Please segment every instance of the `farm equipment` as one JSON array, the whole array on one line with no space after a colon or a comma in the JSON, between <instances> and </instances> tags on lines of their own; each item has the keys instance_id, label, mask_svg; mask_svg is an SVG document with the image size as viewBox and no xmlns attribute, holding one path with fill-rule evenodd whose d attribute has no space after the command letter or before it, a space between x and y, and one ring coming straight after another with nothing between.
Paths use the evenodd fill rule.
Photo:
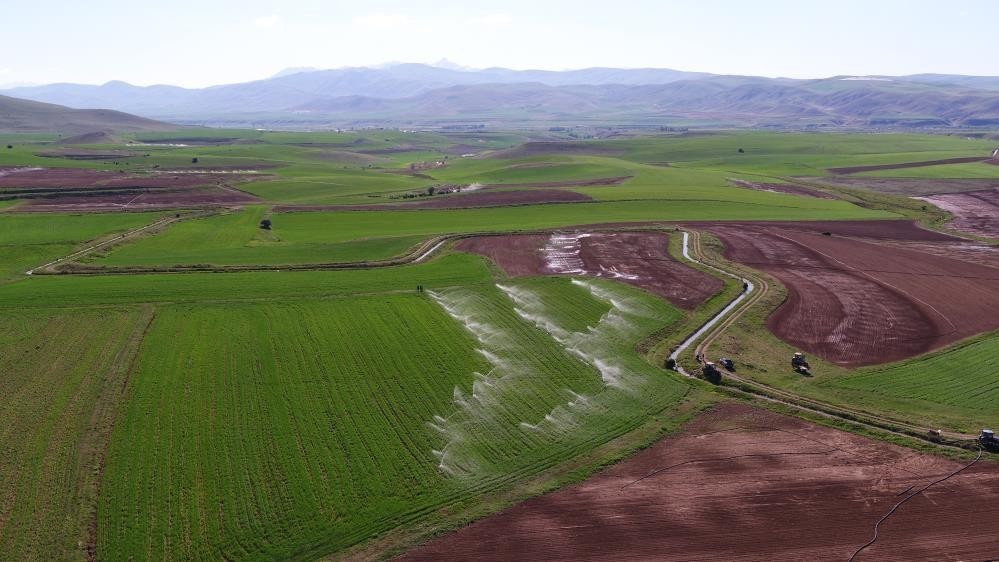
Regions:
<instances>
[{"instance_id":1,"label":"farm equipment","mask_svg":"<svg viewBox=\"0 0 999 562\"><path fill-rule=\"evenodd\" d=\"M714 384L720 383L722 377L721 373L713 362L706 362L702 368L702 376L708 381Z\"/></svg>"},{"instance_id":2,"label":"farm equipment","mask_svg":"<svg viewBox=\"0 0 999 562\"><path fill-rule=\"evenodd\" d=\"M983 429L978 439L980 445L985 449L994 451L999 450L999 438L996 437L994 431L990 429Z\"/></svg>"},{"instance_id":3,"label":"farm equipment","mask_svg":"<svg viewBox=\"0 0 999 562\"><path fill-rule=\"evenodd\" d=\"M722 365L727 371L731 372L735 372L735 365L733 360L729 358L723 358L725 357L719 359L718 363Z\"/></svg>"},{"instance_id":4,"label":"farm equipment","mask_svg":"<svg viewBox=\"0 0 999 562\"><path fill-rule=\"evenodd\" d=\"M795 372L808 376L810 376L810 366L802 352L795 352L791 360L791 365Z\"/></svg>"}]
</instances>

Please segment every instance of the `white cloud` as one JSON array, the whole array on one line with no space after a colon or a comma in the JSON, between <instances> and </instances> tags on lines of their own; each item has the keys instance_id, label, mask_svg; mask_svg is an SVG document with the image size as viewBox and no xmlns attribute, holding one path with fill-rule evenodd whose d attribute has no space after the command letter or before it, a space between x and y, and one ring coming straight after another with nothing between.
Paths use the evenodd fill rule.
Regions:
<instances>
[{"instance_id":1,"label":"white cloud","mask_svg":"<svg viewBox=\"0 0 999 562\"><path fill-rule=\"evenodd\" d=\"M513 18L508 14L494 13L478 16L474 16L467 19L468 23L472 25L485 26L500 26L509 24L513 22Z\"/></svg>"},{"instance_id":2,"label":"white cloud","mask_svg":"<svg viewBox=\"0 0 999 562\"><path fill-rule=\"evenodd\" d=\"M358 16L353 19L353 25L363 28L385 30L402 28L413 24L414 20L407 15L399 13L387 13L379 12Z\"/></svg>"},{"instance_id":3,"label":"white cloud","mask_svg":"<svg viewBox=\"0 0 999 562\"><path fill-rule=\"evenodd\" d=\"M256 18L253 22L254 26L258 28L264 29L271 28L275 27L280 21L280 16L276 15L269 15Z\"/></svg>"}]
</instances>

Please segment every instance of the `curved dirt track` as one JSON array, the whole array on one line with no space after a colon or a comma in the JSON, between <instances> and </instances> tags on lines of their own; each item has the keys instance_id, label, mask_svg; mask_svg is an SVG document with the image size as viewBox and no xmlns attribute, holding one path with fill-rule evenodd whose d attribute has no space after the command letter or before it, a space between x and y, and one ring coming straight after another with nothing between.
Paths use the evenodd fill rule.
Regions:
<instances>
[{"instance_id":1,"label":"curved dirt track","mask_svg":"<svg viewBox=\"0 0 999 562\"><path fill-rule=\"evenodd\" d=\"M915 356L999 326L999 272L994 268L907 248L897 242L893 245L837 236L827 236L766 225L726 225L706 228L723 240L726 258L761 270L779 279L788 288L788 299L767 320L768 327L785 341L843 366L871 365Z\"/></svg>"},{"instance_id":2,"label":"curved dirt track","mask_svg":"<svg viewBox=\"0 0 999 562\"><path fill-rule=\"evenodd\" d=\"M555 274L586 275L613 279L639 287L659 296L684 309L692 309L723 288L723 282L676 260L667 252L668 236L662 233L642 232L565 232L548 235L510 235L475 237L462 240L456 246L457 250L474 252L488 257L511 276Z\"/></svg>"},{"instance_id":3,"label":"curved dirt track","mask_svg":"<svg viewBox=\"0 0 999 562\"><path fill-rule=\"evenodd\" d=\"M872 537L874 524L897 502L967 463L947 460L739 404L726 403L698 417L679 434L667 438L578 485L525 502L408 552L401 560L845 560ZM996 555L994 523L999 517L999 465L984 461L910 499L880 526L878 540L858 556L856 560L983 559Z\"/></svg>"}]
</instances>

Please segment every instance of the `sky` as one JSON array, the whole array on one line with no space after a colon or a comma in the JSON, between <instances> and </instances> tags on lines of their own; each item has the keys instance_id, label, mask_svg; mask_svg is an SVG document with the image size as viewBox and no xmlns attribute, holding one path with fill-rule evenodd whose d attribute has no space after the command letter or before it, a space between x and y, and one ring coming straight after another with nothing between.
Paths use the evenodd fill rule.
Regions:
<instances>
[{"instance_id":1,"label":"sky","mask_svg":"<svg viewBox=\"0 0 999 562\"><path fill-rule=\"evenodd\" d=\"M97 84L119 79L136 85L168 84L196 87L263 79L287 67L337 68L399 62L432 63L444 58L465 66L555 70L601 66L629 68L654 67L728 74L811 78L838 75L937 73L999 75L995 20L999 4L993 0L932 1L928 0L743 0L615 0L508 0L488 2L441 0L371 0L350 2L311 0L174 0L167 2L100 0L55 2L0 0L0 35L6 48L0 59L0 84L70 82Z\"/></svg>"}]
</instances>

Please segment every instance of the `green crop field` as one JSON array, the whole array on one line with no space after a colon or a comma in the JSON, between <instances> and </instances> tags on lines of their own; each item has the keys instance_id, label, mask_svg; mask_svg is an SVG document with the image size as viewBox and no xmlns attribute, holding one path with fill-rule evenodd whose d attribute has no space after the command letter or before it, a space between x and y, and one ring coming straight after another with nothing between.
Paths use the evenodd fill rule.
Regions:
<instances>
[{"instance_id":1,"label":"green crop field","mask_svg":"<svg viewBox=\"0 0 999 562\"><path fill-rule=\"evenodd\" d=\"M148 310L134 307L125 309L105 308L99 310L17 309L0 312L0 378L3 390L0 398L0 520L4 523L0 535L0 558L7 560L32 559L66 560L83 558L81 546L87 544L96 504L100 458L109 436L119 398L140 338L152 315Z\"/></svg>"},{"instance_id":2,"label":"green crop field","mask_svg":"<svg viewBox=\"0 0 999 562\"><path fill-rule=\"evenodd\" d=\"M72 253L78 247L89 241L109 236L151 223L163 215L155 213L84 214L78 215L48 214L23 214L7 213L0 216L0 281L23 274L26 270Z\"/></svg>"},{"instance_id":3,"label":"green crop field","mask_svg":"<svg viewBox=\"0 0 999 562\"><path fill-rule=\"evenodd\" d=\"M385 259L401 254L421 241L425 237L412 235L356 237L345 238L336 236L329 222L295 229L294 215L270 215L264 206L252 206L237 212L179 222L165 234L148 237L137 243L111 250L108 256L91 258L93 262L112 265L233 264L274 264L346 262ZM271 230L260 229L260 221L266 216L272 219L274 226Z\"/></svg>"},{"instance_id":4,"label":"green crop field","mask_svg":"<svg viewBox=\"0 0 999 562\"><path fill-rule=\"evenodd\" d=\"M493 286L441 288L441 293L361 296L344 299L216 305L174 305L161 308L145 340L132 380L132 390L111 442L98 513L99 558L161 558L169 553L184 558L299 558L338 550L457 498L495 486L524 471L536 471L626 431L681 399L688 385L663 375L628 351L638 338L679 317L674 310L632 290L606 286L602 299L566 280L510 286L538 296L539 315L550 306L561 311L552 317L567 330L606 325L611 295L635 308L617 313L640 321L624 330L609 324L605 333L577 335L591 340L590 353L621 353L613 382L550 335L514 313L514 302ZM577 411L563 404L575 400Z\"/></svg>"},{"instance_id":5,"label":"green crop field","mask_svg":"<svg viewBox=\"0 0 999 562\"><path fill-rule=\"evenodd\" d=\"M970 432L975 432L982 426L992 426L999 414L999 334L953 348L926 357L883 368L869 368L853 374L824 381L824 385L841 393L848 399L853 398L886 410L902 413L918 412Z\"/></svg>"},{"instance_id":6,"label":"green crop field","mask_svg":"<svg viewBox=\"0 0 999 562\"><path fill-rule=\"evenodd\" d=\"M709 220L864 220L912 216L911 202L889 195L830 200L759 191L732 185L733 178L766 183L827 175L827 168L971 156L993 148L991 142L954 136L734 132L569 141L566 132L403 131L298 132L200 129L119 135L107 145L58 145L53 135L10 135L11 149L0 150L0 167L74 167L148 174L225 166L257 171L255 180L229 184L260 199L251 204L207 207L166 226L91 252L59 274L23 272L174 213L174 209L137 213L22 213L33 201L0 201L0 559L81 560L192 559L262 560L334 558L385 540L382 556L545 489L577 479L658 436L716 397L707 387L659 367L667 351L739 290L735 283L693 312L682 312L648 292L604 278L508 277L479 255L454 251L446 244L421 263L337 270L303 270L310 264L375 261L406 255L435 235L546 230L590 224ZM971 432L999 415L996 334L900 364L852 370L822 364L809 381L786 373L773 362L791 349L759 326L784 295L777 290L721 338L718 349L733 351L760 380L807 396ZM440 184L507 184L502 190L561 189L589 195L588 202L442 210L281 210L278 205L391 204ZM949 170L972 177L992 177L999 167L967 164L903 170L891 177L931 177ZM113 160L78 159L88 151L120 153ZM218 267L219 273L166 273L193 266Z\"/></svg>"},{"instance_id":7,"label":"green crop field","mask_svg":"<svg viewBox=\"0 0 999 562\"><path fill-rule=\"evenodd\" d=\"M526 230L594 223L691 220L870 219L897 217L890 213L868 210L840 201L798 197L734 188L718 188L713 194L684 189L675 200L620 201L577 204L558 204L454 210L304 212L272 213L271 240L265 239L257 225L264 212L262 208L248 208L239 213L181 222L167 229L164 233L113 249L106 256L94 258L93 263L109 265L241 264L320 263L384 258L401 253L420 239L434 234ZM726 191L729 201L712 199L723 196Z\"/></svg>"}]
</instances>

